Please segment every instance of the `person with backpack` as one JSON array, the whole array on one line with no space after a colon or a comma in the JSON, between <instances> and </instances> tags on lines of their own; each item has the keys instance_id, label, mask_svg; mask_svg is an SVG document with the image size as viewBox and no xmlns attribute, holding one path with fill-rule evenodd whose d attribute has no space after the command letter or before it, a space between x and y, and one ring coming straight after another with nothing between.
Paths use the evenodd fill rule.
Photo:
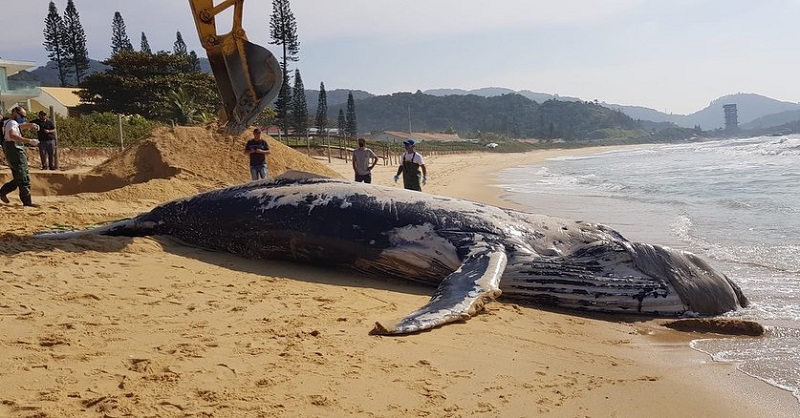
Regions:
<instances>
[{"instance_id":1,"label":"person with backpack","mask_svg":"<svg viewBox=\"0 0 800 418\"><path fill-rule=\"evenodd\" d=\"M405 152L401 157L401 163L394 178L396 183L402 173L404 188L410 190L422 191L420 183L420 168L422 173L422 185L426 184L427 178L427 172L422 155L415 151L415 141L410 139L403 142L405 150Z\"/></svg>"},{"instance_id":2,"label":"person with backpack","mask_svg":"<svg viewBox=\"0 0 800 418\"><path fill-rule=\"evenodd\" d=\"M12 180L0 187L0 201L7 204L11 202L6 195L19 187L19 197L25 207L39 207L39 205L32 202L30 180L25 145L38 146L39 142L37 139L28 139L21 135L21 129L31 129L38 130L38 125L25 122L26 112L24 108L17 106L11 110L11 117L3 123L3 139L2 147L12 174Z\"/></svg>"}]
</instances>

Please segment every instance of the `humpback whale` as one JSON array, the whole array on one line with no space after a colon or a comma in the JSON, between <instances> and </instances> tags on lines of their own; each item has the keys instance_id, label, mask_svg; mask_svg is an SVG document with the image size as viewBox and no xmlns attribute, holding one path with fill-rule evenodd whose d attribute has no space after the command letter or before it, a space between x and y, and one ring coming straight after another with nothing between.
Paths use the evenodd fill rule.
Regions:
<instances>
[{"instance_id":1,"label":"humpback whale","mask_svg":"<svg viewBox=\"0 0 800 418\"><path fill-rule=\"evenodd\" d=\"M363 273L411 280L437 286L432 298L421 308L395 321L377 322L370 333L386 335L412 333L467 319L483 309L485 303L500 297L580 311L637 314L657 316L716 315L748 305L747 298L735 283L695 254L666 247L630 241L608 226L533 214L457 199L390 187L325 178L286 178L238 185L168 202L135 217L89 230L38 234L43 238L69 238L86 234L121 236L171 235L192 246L231 252L245 257L289 260L317 265L343 266Z\"/></svg>"}]
</instances>

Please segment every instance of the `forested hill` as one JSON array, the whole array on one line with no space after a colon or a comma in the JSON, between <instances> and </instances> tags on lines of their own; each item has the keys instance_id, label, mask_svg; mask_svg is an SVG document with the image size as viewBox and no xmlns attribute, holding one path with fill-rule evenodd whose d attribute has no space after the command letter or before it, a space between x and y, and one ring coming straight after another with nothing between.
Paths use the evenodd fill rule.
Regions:
<instances>
[{"instance_id":1,"label":"forested hill","mask_svg":"<svg viewBox=\"0 0 800 418\"><path fill-rule=\"evenodd\" d=\"M369 97L355 101L358 127L359 132L398 131L409 131L409 118L411 129L418 132L454 132L463 137L474 137L481 133L494 133L510 138L530 138L597 139L606 137L602 132L612 130L640 130L639 123L620 112L589 102L583 102L548 100L540 104L517 93L491 97L482 97L475 95L459 95L435 96L418 92ZM329 115L337 115L341 105L329 107Z\"/></svg>"}]
</instances>

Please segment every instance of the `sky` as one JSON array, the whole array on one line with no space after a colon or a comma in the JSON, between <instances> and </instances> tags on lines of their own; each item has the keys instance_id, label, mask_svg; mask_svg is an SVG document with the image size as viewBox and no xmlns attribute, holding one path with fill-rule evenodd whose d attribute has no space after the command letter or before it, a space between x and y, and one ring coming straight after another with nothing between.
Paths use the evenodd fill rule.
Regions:
<instances>
[{"instance_id":1,"label":"sky","mask_svg":"<svg viewBox=\"0 0 800 418\"><path fill-rule=\"evenodd\" d=\"M321 81L328 91L336 89L363 90L377 95L445 88L471 90L489 86L576 97L587 100L652 108L667 113L686 114L701 110L721 96L738 93L754 93L789 102L800 102L800 31L795 20L800 14L800 0L421 0L295 0L289 2L297 23L300 61L290 64L290 72L299 69L306 89L318 89ZM85 31L90 58L104 60L110 56L112 18L117 10L122 14L129 38L138 51L143 31L152 49L170 51L179 30L189 49L206 56L197 35L188 0L73 0ZM0 58L47 64L47 54L42 45L49 0L27 0L14 8L4 7L0 17ZM245 0L243 26L250 41L266 47L280 59L281 48L270 44L269 29L272 0ZM230 31L231 14L216 18L219 32ZM68 0L54 0L62 16Z\"/></svg>"}]
</instances>

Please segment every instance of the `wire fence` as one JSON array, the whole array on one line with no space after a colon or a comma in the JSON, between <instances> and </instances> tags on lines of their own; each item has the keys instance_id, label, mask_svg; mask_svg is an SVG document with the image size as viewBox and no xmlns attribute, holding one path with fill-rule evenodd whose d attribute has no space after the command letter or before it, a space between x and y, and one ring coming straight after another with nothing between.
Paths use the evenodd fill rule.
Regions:
<instances>
[{"instance_id":1,"label":"wire fence","mask_svg":"<svg viewBox=\"0 0 800 418\"><path fill-rule=\"evenodd\" d=\"M357 147L357 138L337 135L319 136L306 136L272 137L283 143L310 156L326 156L329 161L334 158L341 159L348 161L352 158L352 153ZM485 147L476 144L465 146L464 143L456 142L451 143L438 141L419 142L416 151L425 157L430 156L460 154L488 151ZM391 166L399 164L404 149L401 143L374 140L367 142L367 147L376 153L381 164Z\"/></svg>"}]
</instances>

